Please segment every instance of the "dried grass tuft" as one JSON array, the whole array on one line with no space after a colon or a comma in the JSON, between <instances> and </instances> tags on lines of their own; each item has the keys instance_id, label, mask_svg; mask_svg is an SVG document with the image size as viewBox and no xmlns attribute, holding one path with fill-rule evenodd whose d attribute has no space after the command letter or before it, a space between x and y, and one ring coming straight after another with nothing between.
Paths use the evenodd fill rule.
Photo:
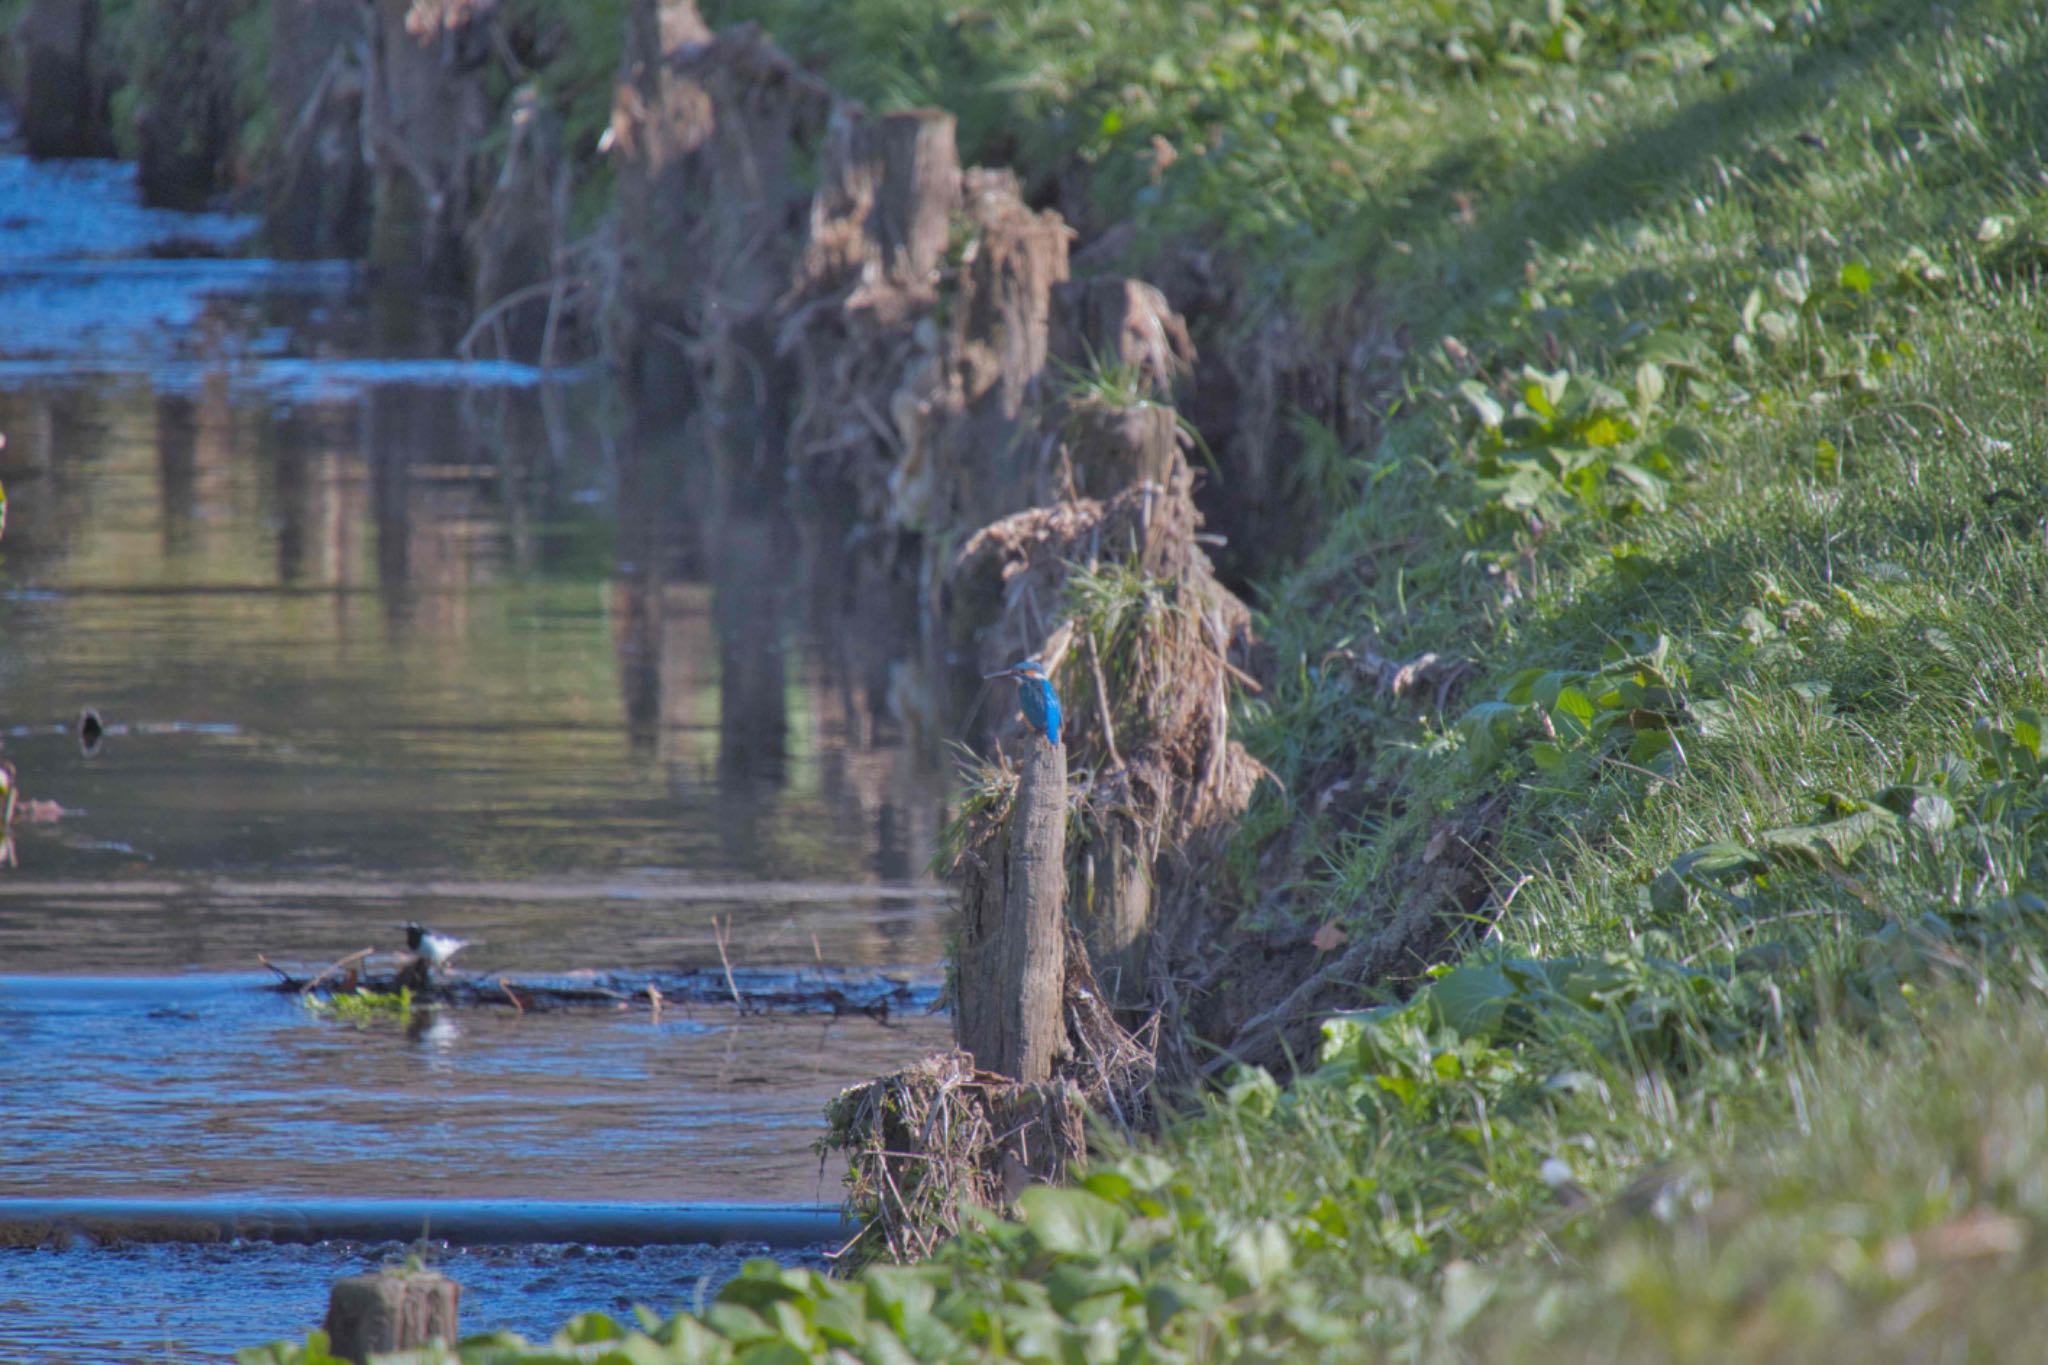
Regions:
<instances>
[{"instance_id":1,"label":"dried grass tuft","mask_svg":"<svg viewBox=\"0 0 2048 1365\"><path fill-rule=\"evenodd\" d=\"M827 1108L828 1130L818 1149L843 1151L848 1160L846 1208L863 1228L840 1254L855 1263L881 1258L901 1262L922 1259L958 1230L966 1205L1007 1213L1030 1183L1059 1183L1085 1164L1090 1116L1127 1134L1151 1128L1159 1017L1155 1013L1136 1034L1123 1028L1097 988L1078 934L1068 925L1065 995L1067 1050L1049 1083L1026 1085L976 1067L970 1054L957 1050L929 1057L908 1068L843 1091Z\"/></svg>"},{"instance_id":2,"label":"dried grass tuft","mask_svg":"<svg viewBox=\"0 0 2048 1365\"><path fill-rule=\"evenodd\" d=\"M1024 1086L976 1067L970 1054L955 1049L846 1090L827 1107L829 1129L820 1150L843 1150L849 1161L846 1206L863 1228L840 1254L858 1262L882 1258L899 1262L922 1259L957 1231L966 1205L1005 1210L1029 1182L1059 1180L1084 1152L1084 1104L1075 1087L1060 1077L1044 1085Z\"/></svg>"}]
</instances>

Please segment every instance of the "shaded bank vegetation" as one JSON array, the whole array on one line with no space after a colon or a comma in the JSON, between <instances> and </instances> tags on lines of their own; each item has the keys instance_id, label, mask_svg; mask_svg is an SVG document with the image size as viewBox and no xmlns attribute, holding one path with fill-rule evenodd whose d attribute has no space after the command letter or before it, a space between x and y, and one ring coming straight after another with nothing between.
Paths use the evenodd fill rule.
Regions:
<instances>
[{"instance_id":1,"label":"shaded bank vegetation","mask_svg":"<svg viewBox=\"0 0 2048 1365\"><path fill-rule=\"evenodd\" d=\"M546 268L493 275L507 344L607 351L654 392L676 374L733 417L736 465L792 477L822 542L854 544L849 592L907 592L955 651L993 665L1047 647L1075 722L1069 900L1098 984L1132 1029L1162 1010L1164 1062L1215 1083L1154 1140L1105 1136L1075 1186L1001 1186L1022 1219L970 1225L922 1264L837 1281L763 1266L628 1351L693 1359L760 1353L1269 1356L1343 1350L1429 1357L1915 1354L2025 1340L2047 1218L2035 1191L2043 933L2043 495L2044 27L2029 6L1570 4L1130 7L1112 28L1077 6L786 3L735 16L639 5L600 54L575 36L602 7L538 22L560 56L532 64L523 128L408 183L465 175L471 197L426 195L419 261L440 241L474 285L468 237L433 216L525 190ZM888 1087L868 1095L884 1137L954 1110ZM439 11L436 61L467 52L462 6ZM966 815L999 824L1008 789L994 770ZM591 1317L569 1329L593 1357L628 1329ZM464 1359L521 1358L503 1339L465 1348ZM991 1198L1004 1174L963 1155Z\"/></svg>"}]
</instances>

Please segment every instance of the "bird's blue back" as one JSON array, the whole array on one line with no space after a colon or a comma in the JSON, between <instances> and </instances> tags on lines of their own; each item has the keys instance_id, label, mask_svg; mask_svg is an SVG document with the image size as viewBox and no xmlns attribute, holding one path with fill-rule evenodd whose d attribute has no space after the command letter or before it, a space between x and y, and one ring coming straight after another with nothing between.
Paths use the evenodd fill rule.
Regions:
<instances>
[{"instance_id":1,"label":"bird's blue back","mask_svg":"<svg viewBox=\"0 0 2048 1365\"><path fill-rule=\"evenodd\" d=\"M1050 744L1058 745L1060 741L1061 709L1058 694L1049 679L1020 676L1018 680L1020 704L1029 725L1044 735Z\"/></svg>"}]
</instances>

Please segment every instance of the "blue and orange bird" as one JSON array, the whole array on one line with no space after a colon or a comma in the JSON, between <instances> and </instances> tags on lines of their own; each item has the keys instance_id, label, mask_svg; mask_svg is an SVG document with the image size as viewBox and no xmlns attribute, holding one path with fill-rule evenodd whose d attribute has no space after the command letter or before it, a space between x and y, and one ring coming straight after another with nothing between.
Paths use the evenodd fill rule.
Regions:
<instances>
[{"instance_id":1,"label":"blue and orange bird","mask_svg":"<svg viewBox=\"0 0 2048 1365\"><path fill-rule=\"evenodd\" d=\"M1043 735L1050 744L1057 746L1060 742L1061 708L1059 697L1041 662L1036 659L1027 659L1005 670L983 676L987 679L1013 678L1017 683L1020 705L1030 728Z\"/></svg>"}]
</instances>

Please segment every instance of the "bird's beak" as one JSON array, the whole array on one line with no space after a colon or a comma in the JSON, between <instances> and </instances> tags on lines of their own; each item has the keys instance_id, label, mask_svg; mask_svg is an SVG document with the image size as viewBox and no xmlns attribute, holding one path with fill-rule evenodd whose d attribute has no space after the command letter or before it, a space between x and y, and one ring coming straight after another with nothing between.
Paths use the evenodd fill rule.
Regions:
<instances>
[{"instance_id":1,"label":"bird's beak","mask_svg":"<svg viewBox=\"0 0 2048 1365\"><path fill-rule=\"evenodd\" d=\"M1006 669L994 673L983 675L984 680L993 680L1020 676L1018 670Z\"/></svg>"}]
</instances>

